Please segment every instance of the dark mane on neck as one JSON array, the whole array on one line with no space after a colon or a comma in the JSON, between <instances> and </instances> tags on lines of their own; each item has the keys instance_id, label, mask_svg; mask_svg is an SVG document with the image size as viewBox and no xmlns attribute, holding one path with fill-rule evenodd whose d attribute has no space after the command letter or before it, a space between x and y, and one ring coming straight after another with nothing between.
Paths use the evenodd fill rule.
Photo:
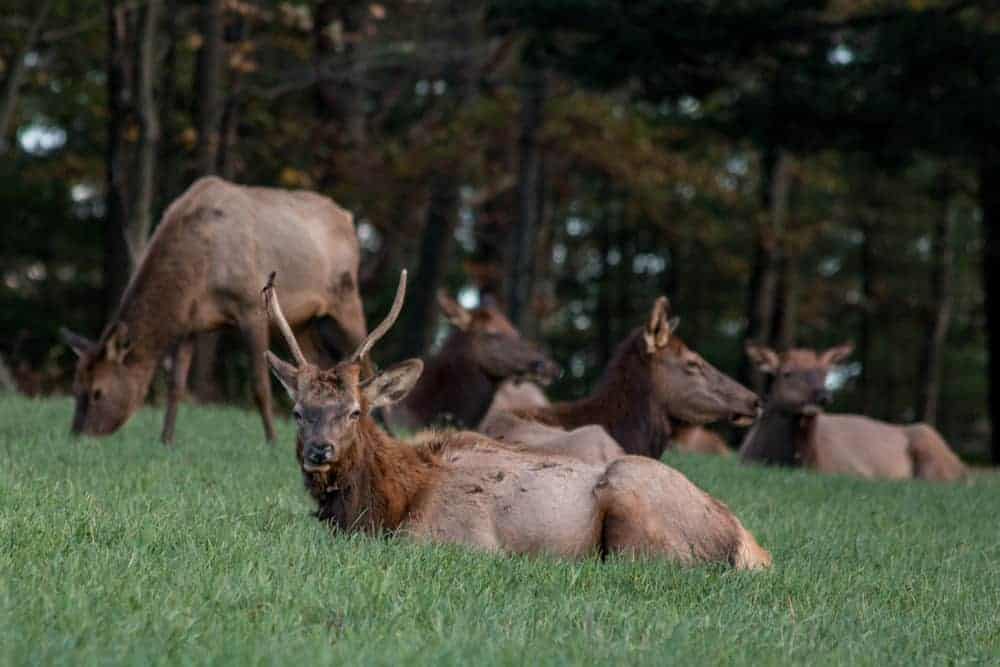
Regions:
<instances>
[{"instance_id":1,"label":"dark mane on neck","mask_svg":"<svg viewBox=\"0 0 1000 667\"><path fill-rule=\"evenodd\" d=\"M741 449L742 458L777 465L794 466L802 464L799 449L802 439L802 416L779 410L768 406L747 435L745 443Z\"/></svg>"},{"instance_id":2,"label":"dark mane on neck","mask_svg":"<svg viewBox=\"0 0 1000 667\"><path fill-rule=\"evenodd\" d=\"M457 434L432 432L420 442L408 443L394 440L381 430L370 417L365 416L357 428L355 442L350 445L345 456L332 470L322 473L303 472L305 486L319 506L314 514L321 520L341 530L375 533L395 530L413 514L415 503L434 480L442 465L442 457L449 448L466 444Z\"/></svg>"},{"instance_id":3,"label":"dark mane on neck","mask_svg":"<svg viewBox=\"0 0 1000 667\"><path fill-rule=\"evenodd\" d=\"M404 401L405 407L413 413L421 424L429 424L449 413L454 423L460 426L474 427L484 416L496 392L497 383L485 374L470 358L468 347L468 338L464 333L456 331L449 336L439 352L426 360L424 371L418 383Z\"/></svg>"},{"instance_id":4,"label":"dark mane on neck","mask_svg":"<svg viewBox=\"0 0 1000 667\"><path fill-rule=\"evenodd\" d=\"M671 428L670 420L660 406L656 404L648 365L645 360L645 342L642 327L636 329L620 344L591 395L577 401L554 404L546 408L519 411L519 413L547 424L573 429L590 424L600 424L629 453L659 458L668 444ZM668 345L684 345L673 337Z\"/></svg>"}]
</instances>

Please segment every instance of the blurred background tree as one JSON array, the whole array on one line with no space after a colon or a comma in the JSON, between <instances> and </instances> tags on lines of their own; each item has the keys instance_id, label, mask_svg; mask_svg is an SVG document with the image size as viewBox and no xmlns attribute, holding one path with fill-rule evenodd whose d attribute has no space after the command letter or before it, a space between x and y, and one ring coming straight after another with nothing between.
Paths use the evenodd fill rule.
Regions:
<instances>
[{"instance_id":1,"label":"blurred background tree","mask_svg":"<svg viewBox=\"0 0 1000 667\"><path fill-rule=\"evenodd\" d=\"M385 311L402 265L415 274L404 317L380 352L385 361L427 351L443 334L433 295L443 286L470 306L487 296L502 305L524 332L543 341L568 371L550 394L580 396L594 383L619 340L641 321L655 297L666 292L683 320L681 336L724 370L762 388L743 356L743 340L820 347L852 338L859 349L840 375L839 408L895 421L932 420L964 454L1000 459L1000 442L991 447L990 415L1000 410L1000 148L1000 11L993 3L956 0L756 0L748 2L541 0L332 0L269 2L262 0L13 0L0 21L0 202L2 208L0 352L23 391L41 393L67 389L73 356L56 341L60 324L97 334L164 208L198 176L215 173L244 183L315 189L354 211L363 248L362 291L371 317ZM245 363L224 334L201 340L192 388L202 400L246 400Z\"/></svg>"}]
</instances>

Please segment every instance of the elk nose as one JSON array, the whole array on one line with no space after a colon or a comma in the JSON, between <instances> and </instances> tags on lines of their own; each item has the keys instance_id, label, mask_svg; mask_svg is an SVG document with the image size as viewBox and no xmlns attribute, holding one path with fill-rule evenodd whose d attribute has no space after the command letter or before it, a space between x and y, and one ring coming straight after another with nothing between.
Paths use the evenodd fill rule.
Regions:
<instances>
[{"instance_id":1,"label":"elk nose","mask_svg":"<svg viewBox=\"0 0 1000 667\"><path fill-rule=\"evenodd\" d=\"M324 444L311 444L308 448L305 454L306 461L314 465L321 465L327 462L329 455L331 451L329 447Z\"/></svg>"}]
</instances>

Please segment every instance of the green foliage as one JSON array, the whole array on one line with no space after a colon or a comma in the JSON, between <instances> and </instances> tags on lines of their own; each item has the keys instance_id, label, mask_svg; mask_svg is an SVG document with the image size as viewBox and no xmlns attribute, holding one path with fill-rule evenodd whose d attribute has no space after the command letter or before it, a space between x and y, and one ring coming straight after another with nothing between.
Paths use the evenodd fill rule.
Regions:
<instances>
[{"instance_id":1,"label":"green foliage","mask_svg":"<svg viewBox=\"0 0 1000 667\"><path fill-rule=\"evenodd\" d=\"M291 426L279 423L279 443L272 451L263 444L256 415L231 409L183 408L177 449L167 450L155 440L161 412L146 409L120 433L101 441L68 439L70 402L6 399L0 405L0 633L0 661L9 664L335 663L340 664L576 664L600 662L718 664L990 662L1000 650L995 614L1000 598L991 581L999 553L992 519L1000 509L995 475L982 473L972 485L880 483L742 466L735 462L673 454L667 461L729 505L776 558L773 571L748 575L714 567L683 569L659 562L562 562L539 558L485 556L454 547L422 546L395 539L332 535L312 517L291 453Z\"/></svg>"}]
</instances>

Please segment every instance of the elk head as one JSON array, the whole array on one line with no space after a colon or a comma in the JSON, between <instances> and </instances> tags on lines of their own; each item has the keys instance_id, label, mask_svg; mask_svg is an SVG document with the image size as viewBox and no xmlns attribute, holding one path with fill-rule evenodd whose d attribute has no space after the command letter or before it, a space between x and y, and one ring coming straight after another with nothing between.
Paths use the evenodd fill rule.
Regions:
<instances>
[{"instance_id":1,"label":"elk head","mask_svg":"<svg viewBox=\"0 0 1000 667\"><path fill-rule=\"evenodd\" d=\"M391 327L399 315L405 293L406 273L404 269L391 310L383 322L370 333L351 356L330 369L322 370L307 361L282 313L275 291L273 273L263 293L266 308L271 321L281 331L294 358L294 364L284 361L269 351L264 352L270 368L294 402L293 414L297 425L297 457L305 474L321 474L353 460L362 429L372 425L370 414L372 409L389 405L403 399L419 378L424 364L418 359L407 360L366 379L362 379L362 367L371 348Z\"/></svg>"},{"instance_id":2,"label":"elk head","mask_svg":"<svg viewBox=\"0 0 1000 667\"><path fill-rule=\"evenodd\" d=\"M760 399L752 392L711 365L697 353L687 347L675 334L679 321L678 317L671 318L669 299L661 296L656 301L638 340L642 362L649 370L654 400L674 419L693 424L698 424L727 419L740 426L748 426L760 413Z\"/></svg>"},{"instance_id":3,"label":"elk head","mask_svg":"<svg viewBox=\"0 0 1000 667\"><path fill-rule=\"evenodd\" d=\"M62 340L74 351L78 358L73 385L75 400L75 410L71 430L74 435L100 436L109 434L120 428L143 403L146 388L134 362L127 324L120 322L110 325L100 340L95 342L65 329L60 332Z\"/></svg>"},{"instance_id":4,"label":"elk head","mask_svg":"<svg viewBox=\"0 0 1000 667\"><path fill-rule=\"evenodd\" d=\"M746 346L747 355L760 371L773 376L773 381L767 400L768 407L792 414L815 415L831 402L832 395L826 384L828 374L831 368L845 359L853 352L853 343L847 343L830 348L822 352L810 349L792 349L780 354L768 347L748 342Z\"/></svg>"},{"instance_id":5,"label":"elk head","mask_svg":"<svg viewBox=\"0 0 1000 667\"><path fill-rule=\"evenodd\" d=\"M485 375L498 382L509 378L531 380L546 386L560 375L560 368L541 351L538 346L522 337L520 333L506 317L493 304L486 304L475 310L467 310L441 290L437 298L442 312L456 330L449 342L456 348L456 352L464 355Z\"/></svg>"}]
</instances>

